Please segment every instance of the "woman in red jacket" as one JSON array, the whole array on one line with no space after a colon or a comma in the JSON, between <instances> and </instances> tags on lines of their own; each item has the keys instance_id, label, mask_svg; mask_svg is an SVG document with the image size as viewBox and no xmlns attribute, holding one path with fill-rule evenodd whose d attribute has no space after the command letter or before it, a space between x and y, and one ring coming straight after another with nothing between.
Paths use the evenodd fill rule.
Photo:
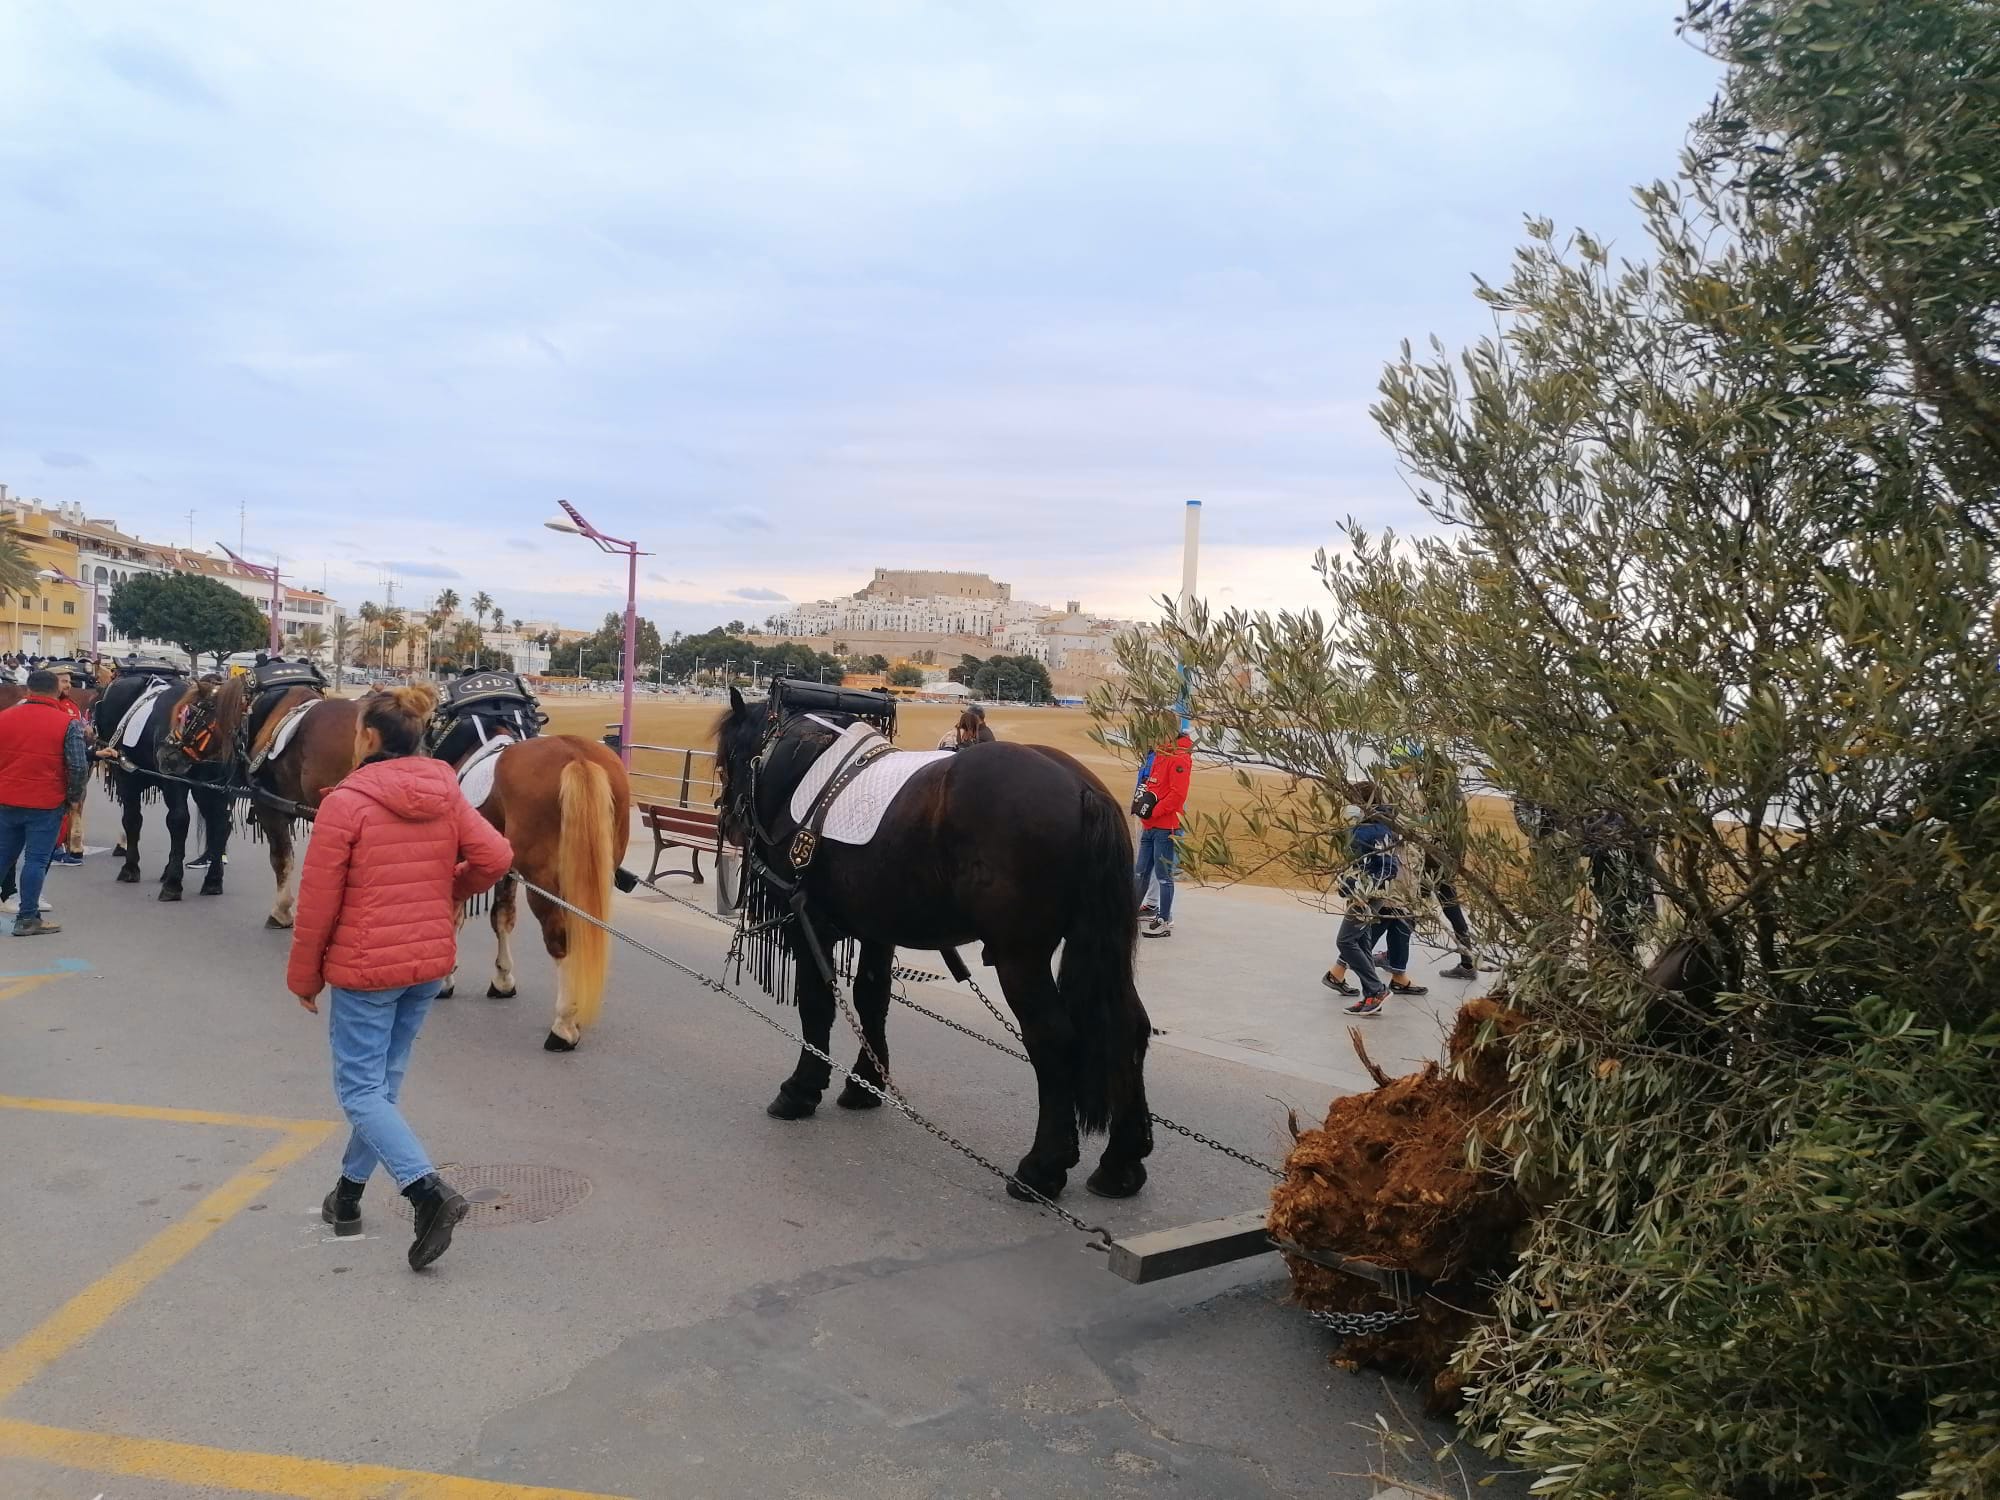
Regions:
<instances>
[{"instance_id":1,"label":"woman in red jacket","mask_svg":"<svg viewBox=\"0 0 2000 1500\"><path fill-rule=\"evenodd\" d=\"M360 1232L362 1190L378 1162L385 1167L414 1208L415 1237L407 1259L420 1270L442 1255L469 1206L438 1174L396 1105L415 1037L456 961L456 912L462 902L493 886L513 864L510 844L467 803L449 766L416 753L436 699L427 687L398 687L368 697L356 725L357 769L327 794L318 812L300 882L287 984L307 1011L317 1013L319 991L331 984L329 1029L336 1094L352 1128L339 1179L321 1214L342 1235Z\"/></svg>"}]
</instances>

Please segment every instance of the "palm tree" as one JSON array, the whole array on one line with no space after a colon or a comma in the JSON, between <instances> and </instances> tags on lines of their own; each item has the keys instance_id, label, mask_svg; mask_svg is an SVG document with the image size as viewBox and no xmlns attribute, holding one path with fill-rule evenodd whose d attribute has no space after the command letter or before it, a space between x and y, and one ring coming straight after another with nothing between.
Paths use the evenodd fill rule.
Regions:
<instances>
[{"instance_id":1,"label":"palm tree","mask_svg":"<svg viewBox=\"0 0 2000 1500\"><path fill-rule=\"evenodd\" d=\"M382 665L387 666L392 659L393 650L406 633L406 621L405 612L401 606L389 606L384 609L379 616Z\"/></svg>"},{"instance_id":2,"label":"palm tree","mask_svg":"<svg viewBox=\"0 0 2000 1500\"><path fill-rule=\"evenodd\" d=\"M39 568L25 548L9 536L0 535L0 602L13 598L27 597L39 594L40 584L38 577Z\"/></svg>"},{"instance_id":3,"label":"palm tree","mask_svg":"<svg viewBox=\"0 0 2000 1500\"><path fill-rule=\"evenodd\" d=\"M483 638L476 622L468 620L460 622L453 633L452 646L461 662L470 659L475 665L479 665L478 656L483 644Z\"/></svg>"},{"instance_id":4,"label":"palm tree","mask_svg":"<svg viewBox=\"0 0 2000 1500\"><path fill-rule=\"evenodd\" d=\"M484 618L490 613L494 605L494 601L491 595L482 590L474 595L470 602L470 607L476 620L483 622Z\"/></svg>"},{"instance_id":5,"label":"palm tree","mask_svg":"<svg viewBox=\"0 0 2000 1500\"><path fill-rule=\"evenodd\" d=\"M296 649L312 660L317 661L326 648L328 641L328 634L325 628L314 623L301 628L294 640Z\"/></svg>"},{"instance_id":6,"label":"palm tree","mask_svg":"<svg viewBox=\"0 0 2000 1500\"><path fill-rule=\"evenodd\" d=\"M364 601L357 611L358 616L362 623L362 664L367 666L368 638L371 630L379 625L382 611L371 601Z\"/></svg>"},{"instance_id":7,"label":"palm tree","mask_svg":"<svg viewBox=\"0 0 2000 1500\"><path fill-rule=\"evenodd\" d=\"M351 618L344 614L338 614L335 618L331 639L334 675L338 684L347 660L352 634Z\"/></svg>"},{"instance_id":8,"label":"palm tree","mask_svg":"<svg viewBox=\"0 0 2000 1500\"><path fill-rule=\"evenodd\" d=\"M491 614L493 622L493 629L497 632L504 632L507 627L507 620L505 612L501 607L496 604L491 607Z\"/></svg>"},{"instance_id":9,"label":"palm tree","mask_svg":"<svg viewBox=\"0 0 2000 1500\"><path fill-rule=\"evenodd\" d=\"M448 616L454 613L460 604L460 597L455 591L447 587L438 594L436 600L436 612L442 616Z\"/></svg>"},{"instance_id":10,"label":"palm tree","mask_svg":"<svg viewBox=\"0 0 2000 1500\"><path fill-rule=\"evenodd\" d=\"M511 621L511 627L514 633L519 634L522 630L525 622L519 617L513 617Z\"/></svg>"}]
</instances>

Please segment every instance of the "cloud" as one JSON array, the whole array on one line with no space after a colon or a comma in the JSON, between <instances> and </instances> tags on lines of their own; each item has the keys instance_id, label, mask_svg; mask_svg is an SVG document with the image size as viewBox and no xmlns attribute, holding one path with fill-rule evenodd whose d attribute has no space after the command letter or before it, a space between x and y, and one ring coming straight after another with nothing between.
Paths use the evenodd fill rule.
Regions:
<instances>
[{"instance_id":1,"label":"cloud","mask_svg":"<svg viewBox=\"0 0 2000 1500\"><path fill-rule=\"evenodd\" d=\"M219 111L225 108L222 100L183 59L148 42L129 37L111 39L97 48L99 59L118 77L136 88L178 105Z\"/></svg>"},{"instance_id":2,"label":"cloud","mask_svg":"<svg viewBox=\"0 0 2000 1500\"><path fill-rule=\"evenodd\" d=\"M407 561L386 561L380 565L391 573L412 578L450 580L460 579L464 576L459 570L447 566Z\"/></svg>"},{"instance_id":3,"label":"cloud","mask_svg":"<svg viewBox=\"0 0 2000 1500\"><path fill-rule=\"evenodd\" d=\"M0 8L0 203L10 207L0 301L0 469L155 540L231 532L237 503L307 578L325 564L351 607L392 569L409 579L477 579L515 613L592 624L624 595L625 563L539 530L556 496L569 495L600 528L655 550L649 605L662 624L697 629L746 610L750 587L794 601L850 593L879 565L985 570L1028 598L1134 612L1175 587L1182 503L1207 501L1203 578L1248 608L1288 601L1312 585L1307 563L1344 515L1405 530L1421 520L1366 409L1400 339L1462 341L1489 330L1469 274L1504 275L1526 211L1632 243L1630 184L1672 169L1686 125L1713 93L1715 66L1676 42L1658 7L1557 0L1527 8L1444 0L1311 7L1284 0L1157 7L1130 0L1019 0L1007 7L859 4L831 24L809 6L662 7L610 0L589 15L551 0L171 8L114 3ZM68 495L48 447L89 456Z\"/></svg>"},{"instance_id":4,"label":"cloud","mask_svg":"<svg viewBox=\"0 0 2000 1500\"><path fill-rule=\"evenodd\" d=\"M759 587L741 588L731 591L730 597L755 602L787 602L787 596L777 591Z\"/></svg>"},{"instance_id":5,"label":"cloud","mask_svg":"<svg viewBox=\"0 0 2000 1500\"><path fill-rule=\"evenodd\" d=\"M53 450L40 454L42 463L52 468L65 469L87 469L93 466L87 455L63 450Z\"/></svg>"}]
</instances>

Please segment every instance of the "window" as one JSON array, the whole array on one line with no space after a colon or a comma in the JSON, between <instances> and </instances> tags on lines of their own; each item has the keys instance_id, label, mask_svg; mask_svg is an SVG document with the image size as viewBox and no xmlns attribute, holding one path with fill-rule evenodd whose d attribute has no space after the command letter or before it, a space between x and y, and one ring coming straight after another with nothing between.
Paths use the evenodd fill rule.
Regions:
<instances>
[{"instance_id":1,"label":"window","mask_svg":"<svg viewBox=\"0 0 2000 1500\"><path fill-rule=\"evenodd\" d=\"M62 612L66 615L74 615L76 611L74 602L67 600L63 602L63 608Z\"/></svg>"},{"instance_id":2,"label":"window","mask_svg":"<svg viewBox=\"0 0 2000 1500\"><path fill-rule=\"evenodd\" d=\"M95 567L94 580L97 584L103 584L109 581L109 569L102 564Z\"/></svg>"}]
</instances>

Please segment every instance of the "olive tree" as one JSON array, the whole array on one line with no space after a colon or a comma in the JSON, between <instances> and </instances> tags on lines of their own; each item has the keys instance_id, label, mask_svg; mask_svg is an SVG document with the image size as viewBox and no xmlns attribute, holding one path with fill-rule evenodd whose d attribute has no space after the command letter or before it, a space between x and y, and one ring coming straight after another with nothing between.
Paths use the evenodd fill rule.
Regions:
<instances>
[{"instance_id":1,"label":"olive tree","mask_svg":"<svg viewBox=\"0 0 2000 1500\"><path fill-rule=\"evenodd\" d=\"M1377 414L1430 522L1410 538L1349 528L1319 562L1328 598L1321 614L1171 618L1155 637L1121 643L1128 676L1095 704L1105 728L1146 744L1181 695L1220 752L1256 761L1231 815L1194 820L1190 853L1215 871L1273 859L1316 881L1342 863L1349 778L1404 745L1418 774L1378 778L1412 842L1456 863L1477 926L1506 950L1510 999L1536 1023L1514 1046L1515 1109L1498 1134L1509 1169L1543 1207L1491 1323L1460 1355L1481 1440L1542 1472L1541 1494L1986 1496L2000 1487L2000 684L1994 549L2000 459L1999 7L1981 0L1738 0L1691 8L1686 31L1728 66L1675 179L1639 192L1650 251L1627 261L1598 239L1534 220L1509 277L1479 289L1498 331L1460 353L1406 348L1385 374ZM1511 796L1532 838L1468 820L1459 791ZM1631 874L1626 902L1597 877L1608 860Z\"/></svg>"}]
</instances>

